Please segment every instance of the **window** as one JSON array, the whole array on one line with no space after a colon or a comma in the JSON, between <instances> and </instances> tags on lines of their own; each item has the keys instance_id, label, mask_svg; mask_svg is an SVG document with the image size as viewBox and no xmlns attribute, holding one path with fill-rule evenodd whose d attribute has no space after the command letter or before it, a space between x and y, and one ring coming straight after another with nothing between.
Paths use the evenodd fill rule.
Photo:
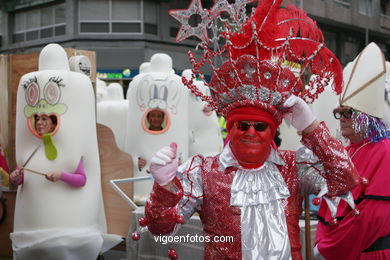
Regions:
<instances>
[{"instance_id":1,"label":"window","mask_svg":"<svg viewBox=\"0 0 390 260\"><path fill-rule=\"evenodd\" d=\"M2 24L2 9L0 9L0 24ZM1 29L1 25L0 27L0 40L1 38L2 32ZM0 46L1 44L1 39L0 41Z\"/></svg>"},{"instance_id":2,"label":"window","mask_svg":"<svg viewBox=\"0 0 390 260\"><path fill-rule=\"evenodd\" d=\"M158 28L157 24L158 24L157 20L159 16L157 5L157 1L145 0L144 3L144 31L146 34L150 34L157 35L158 33Z\"/></svg>"},{"instance_id":3,"label":"window","mask_svg":"<svg viewBox=\"0 0 390 260\"><path fill-rule=\"evenodd\" d=\"M358 8L359 13L366 16L371 16L373 15L372 4L372 0L357 0L359 1Z\"/></svg>"},{"instance_id":4,"label":"window","mask_svg":"<svg viewBox=\"0 0 390 260\"><path fill-rule=\"evenodd\" d=\"M13 43L42 39L66 34L65 8L65 4L59 4L61 5L49 6L43 7L15 13L14 18L14 24Z\"/></svg>"},{"instance_id":5,"label":"window","mask_svg":"<svg viewBox=\"0 0 390 260\"><path fill-rule=\"evenodd\" d=\"M388 0L381 0L380 4L381 10L381 14L387 15L390 16L390 2L389 4Z\"/></svg>"},{"instance_id":6,"label":"window","mask_svg":"<svg viewBox=\"0 0 390 260\"><path fill-rule=\"evenodd\" d=\"M169 21L170 27L169 31L170 37L176 38L177 34L179 31L181 25L176 19L169 15ZM176 1L171 1L170 5L170 9L179 9L177 10L184 9L188 9L189 3L191 2L187 1L183 1L175 0ZM195 16L193 17L196 18L191 20L192 25L197 22L201 21L200 17ZM188 39L195 39L195 37L191 36L193 37L189 37Z\"/></svg>"},{"instance_id":7,"label":"window","mask_svg":"<svg viewBox=\"0 0 390 260\"><path fill-rule=\"evenodd\" d=\"M351 0L334 0L335 3L345 7L348 8L351 6Z\"/></svg>"},{"instance_id":8,"label":"window","mask_svg":"<svg viewBox=\"0 0 390 260\"><path fill-rule=\"evenodd\" d=\"M343 51L345 60L344 61L345 65L346 64L349 62L354 60L357 55L358 55L360 50L363 45L361 41L357 36L355 36L349 35L348 37L347 35L344 41L344 47Z\"/></svg>"},{"instance_id":9,"label":"window","mask_svg":"<svg viewBox=\"0 0 390 260\"><path fill-rule=\"evenodd\" d=\"M335 32L326 30L323 30L322 29L326 44L326 47L330 50L335 54L337 54L337 34Z\"/></svg>"},{"instance_id":10,"label":"window","mask_svg":"<svg viewBox=\"0 0 390 260\"><path fill-rule=\"evenodd\" d=\"M135 33L142 33L142 0L79 0L79 5L80 27L79 29L80 33L99 33L112 34Z\"/></svg>"}]
</instances>

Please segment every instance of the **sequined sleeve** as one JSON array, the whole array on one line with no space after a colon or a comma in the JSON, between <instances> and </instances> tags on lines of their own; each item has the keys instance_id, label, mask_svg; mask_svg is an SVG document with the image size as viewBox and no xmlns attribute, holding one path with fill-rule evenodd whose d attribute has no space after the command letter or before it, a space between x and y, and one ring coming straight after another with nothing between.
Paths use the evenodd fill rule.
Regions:
<instances>
[{"instance_id":1,"label":"sequined sleeve","mask_svg":"<svg viewBox=\"0 0 390 260\"><path fill-rule=\"evenodd\" d=\"M185 219L189 219L200 207L203 201L203 195L202 172L202 165L204 161L204 158L198 155L193 157L185 163L180 166L178 172L178 178L180 179L182 187L183 187L184 195L180 202L180 206L179 210L180 214L184 216Z\"/></svg>"},{"instance_id":2,"label":"sequined sleeve","mask_svg":"<svg viewBox=\"0 0 390 260\"><path fill-rule=\"evenodd\" d=\"M172 192L155 183L149 199L146 204L145 209L145 216L147 220L148 230L155 234L167 234L177 230L176 225L182 223L182 219L183 215L185 220L189 219L192 215L201 205L203 196L201 165L203 162L203 158L199 156L194 156L179 167L177 175L173 182L177 189L177 192Z\"/></svg>"},{"instance_id":3,"label":"sequined sleeve","mask_svg":"<svg viewBox=\"0 0 390 260\"><path fill-rule=\"evenodd\" d=\"M162 187L155 182L150 197L146 203L145 208L145 216L147 220L147 226L150 232L154 234L167 234L171 232L175 226L178 220L178 203L183 195L183 191L182 187L178 178L175 178L173 181L178 190L176 193L170 191Z\"/></svg>"},{"instance_id":4,"label":"sequined sleeve","mask_svg":"<svg viewBox=\"0 0 390 260\"><path fill-rule=\"evenodd\" d=\"M309 165L311 165L310 170L306 169L307 176L304 176L303 167L299 169L301 177L300 178L306 182L312 178L309 176L316 172L322 176L326 180L327 188L327 193L328 197L341 195L346 193L356 186L359 182L359 176L351 160L341 142L331 137L328 129L324 123L322 122L314 131L303 136L302 140L302 144L309 148L318 159L320 162L314 162L316 161L315 157L307 157L308 161L305 162ZM316 183L312 189L317 191L324 181L319 177L311 179ZM301 166L305 161L304 159L299 162Z\"/></svg>"},{"instance_id":5,"label":"sequined sleeve","mask_svg":"<svg viewBox=\"0 0 390 260\"><path fill-rule=\"evenodd\" d=\"M324 167L316 155L309 149L305 146L302 145L296 152L296 163L298 170L298 176L301 193L304 196L309 194L313 194L323 193L327 193L327 186L325 178L322 176L324 173Z\"/></svg>"}]
</instances>

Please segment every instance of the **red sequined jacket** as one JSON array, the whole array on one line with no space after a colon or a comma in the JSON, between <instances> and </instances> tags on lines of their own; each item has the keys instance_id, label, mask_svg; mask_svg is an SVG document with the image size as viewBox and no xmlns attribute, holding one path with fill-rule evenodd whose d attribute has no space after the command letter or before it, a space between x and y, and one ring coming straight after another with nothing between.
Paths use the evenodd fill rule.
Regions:
<instances>
[{"instance_id":1,"label":"red sequined jacket","mask_svg":"<svg viewBox=\"0 0 390 260\"><path fill-rule=\"evenodd\" d=\"M211 236L211 243L205 243L205 259L241 259L240 208L230 205L231 185L236 171L235 167L220 168L219 156L201 158L203 196L202 205L194 210L199 212L203 224L204 236ZM337 196L347 192L357 185L359 178L351 161L341 143L331 137L326 127L323 123L313 132L302 137L302 143L311 150L320 160L325 171L320 174L326 179L328 189L328 196ZM165 189L155 183L149 199L146 205L145 210L149 230L155 234L166 234L171 232L178 221L179 208L184 207L188 200L182 199L184 195L191 196L183 188L179 179L175 177L173 181L180 190L175 194ZM298 169L296 159L296 153L291 151L278 151L285 164L277 166L286 183L290 192L290 197L284 201L284 206L291 249L292 259L301 259L299 236L299 219L302 209L302 202L301 179L298 175ZM233 236L234 243L219 243L213 241L212 236ZM318 164L312 166L318 170Z\"/></svg>"}]
</instances>

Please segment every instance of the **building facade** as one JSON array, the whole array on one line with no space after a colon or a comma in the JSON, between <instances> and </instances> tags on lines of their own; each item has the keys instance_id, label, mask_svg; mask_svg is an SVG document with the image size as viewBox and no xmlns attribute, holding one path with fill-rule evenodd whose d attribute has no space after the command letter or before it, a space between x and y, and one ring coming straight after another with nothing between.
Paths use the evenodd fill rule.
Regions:
<instances>
[{"instance_id":1,"label":"building facade","mask_svg":"<svg viewBox=\"0 0 390 260\"><path fill-rule=\"evenodd\" d=\"M68 48L96 51L98 76L107 81L113 80L120 81L125 88L128 82L136 75L140 64L149 60L154 53L161 52L168 53L173 59L173 67L179 72L190 67L186 53L196 45L197 41L191 38L180 43L175 43L175 37L180 25L177 21L168 15L168 9L186 9L191 1L186 0L32 0L1 0L0 5L0 18L1 22L0 33L0 54L39 52L47 43L56 42ZM381 48L390 60L390 0L286 0L284 4L290 2L301 7L314 19L318 22L319 27L323 30L327 45L344 64L352 60L368 42L375 41ZM209 9L213 4L212 0L202 0L203 6Z\"/></svg>"}]
</instances>

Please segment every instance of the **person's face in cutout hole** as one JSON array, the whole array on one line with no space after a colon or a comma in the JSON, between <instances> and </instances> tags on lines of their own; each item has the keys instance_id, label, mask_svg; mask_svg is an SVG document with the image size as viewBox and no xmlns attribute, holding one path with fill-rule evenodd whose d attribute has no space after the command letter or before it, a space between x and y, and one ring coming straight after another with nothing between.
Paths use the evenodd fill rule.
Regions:
<instances>
[{"instance_id":1,"label":"person's face in cutout hole","mask_svg":"<svg viewBox=\"0 0 390 260\"><path fill-rule=\"evenodd\" d=\"M162 125L164 121L165 114L163 111L159 110L153 110L148 113L147 118L149 125L149 130L154 131L159 131L163 130L163 126Z\"/></svg>"},{"instance_id":2,"label":"person's face in cutout hole","mask_svg":"<svg viewBox=\"0 0 390 260\"><path fill-rule=\"evenodd\" d=\"M52 133L56 127L57 123L57 118L54 116L49 116L45 114L41 114L43 115L36 115L34 116L35 122L35 129L40 136L44 135L42 134Z\"/></svg>"}]
</instances>

